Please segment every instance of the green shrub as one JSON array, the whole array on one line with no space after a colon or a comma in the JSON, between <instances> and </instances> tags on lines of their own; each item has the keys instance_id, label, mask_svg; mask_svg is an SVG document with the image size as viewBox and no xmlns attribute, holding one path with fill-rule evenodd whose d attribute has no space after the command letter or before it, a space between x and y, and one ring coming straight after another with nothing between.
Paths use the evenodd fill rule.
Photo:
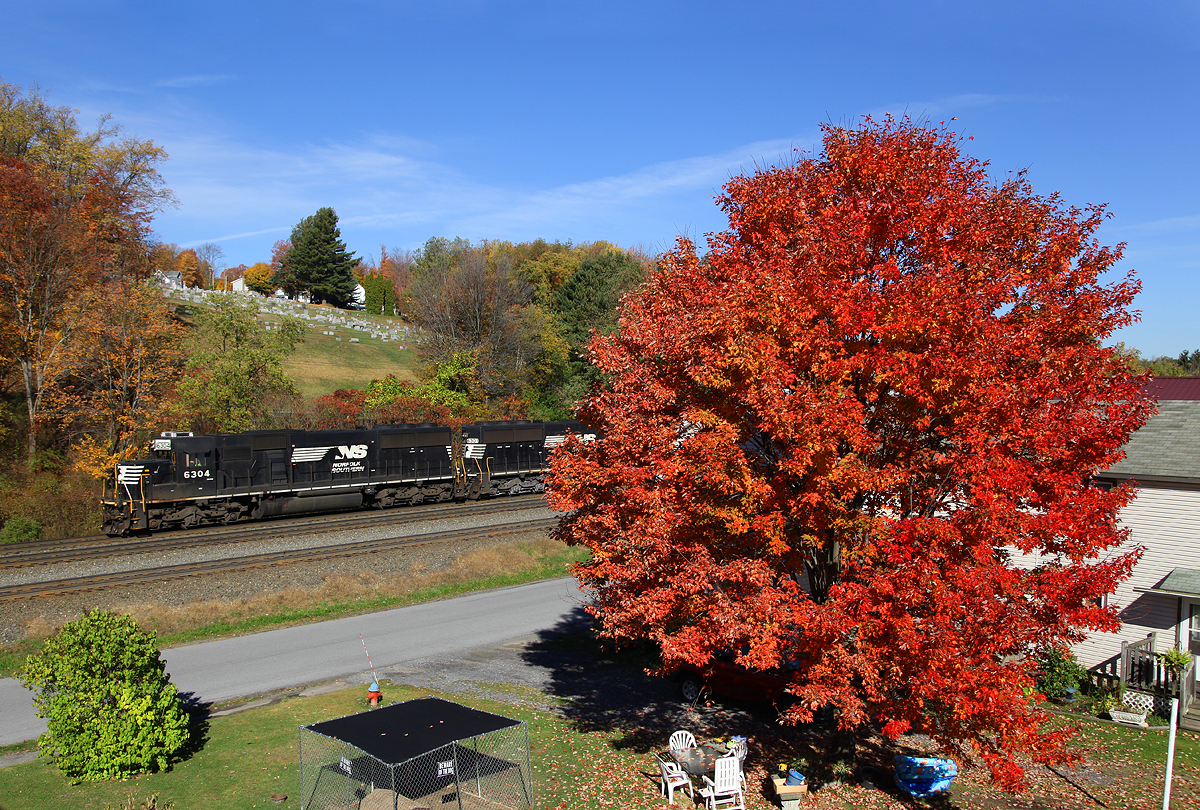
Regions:
<instances>
[{"instance_id":1,"label":"green shrub","mask_svg":"<svg viewBox=\"0 0 1200 810\"><path fill-rule=\"evenodd\" d=\"M0 530L0 544L7 544L33 541L41 539L42 534L42 526L40 522L34 519L21 516L14 516L4 521L3 526Z\"/></svg>"},{"instance_id":2,"label":"green shrub","mask_svg":"<svg viewBox=\"0 0 1200 810\"><path fill-rule=\"evenodd\" d=\"M141 631L130 617L94 608L50 638L39 652L30 656L19 674L25 686L35 693L34 704L39 717L47 718L48 730L38 739L39 755L53 758L58 768L74 781L128 776L167 768L189 739L188 720L175 685L171 683L156 645L155 634Z\"/></svg>"},{"instance_id":3,"label":"green shrub","mask_svg":"<svg viewBox=\"0 0 1200 810\"><path fill-rule=\"evenodd\" d=\"M1126 685L1120 681L1113 684L1101 684L1094 690L1091 700L1091 712L1098 716L1106 713L1123 704Z\"/></svg>"},{"instance_id":4,"label":"green shrub","mask_svg":"<svg viewBox=\"0 0 1200 810\"><path fill-rule=\"evenodd\" d=\"M1036 686L1039 692L1049 698L1060 698L1070 690L1077 690L1082 682L1089 676L1086 669L1078 663L1073 653L1064 647L1039 650L1036 656L1038 667Z\"/></svg>"}]
</instances>

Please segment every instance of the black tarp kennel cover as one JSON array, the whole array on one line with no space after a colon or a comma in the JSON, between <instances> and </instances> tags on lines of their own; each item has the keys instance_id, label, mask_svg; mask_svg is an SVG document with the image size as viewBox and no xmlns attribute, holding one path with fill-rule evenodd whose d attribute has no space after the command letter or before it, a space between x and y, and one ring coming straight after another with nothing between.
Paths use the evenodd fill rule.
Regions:
<instances>
[{"instance_id":1,"label":"black tarp kennel cover","mask_svg":"<svg viewBox=\"0 0 1200 810\"><path fill-rule=\"evenodd\" d=\"M531 808L533 802L527 726L524 722L471 708L439 698L425 697L300 727L301 810L410 810L415 807L435 809L450 806L466 810L478 808Z\"/></svg>"}]
</instances>

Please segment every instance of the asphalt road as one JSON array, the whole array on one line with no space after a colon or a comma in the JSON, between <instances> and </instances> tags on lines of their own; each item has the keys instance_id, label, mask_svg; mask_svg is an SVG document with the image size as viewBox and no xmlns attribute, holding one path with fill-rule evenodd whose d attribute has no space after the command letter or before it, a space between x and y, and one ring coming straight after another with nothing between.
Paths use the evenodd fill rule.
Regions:
<instances>
[{"instance_id":1,"label":"asphalt road","mask_svg":"<svg viewBox=\"0 0 1200 810\"><path fill-rule=\"evenodd\" d=\"M574 580L567 578L468 594L460 597L391 610L170 649L162 652L172 679L189 699L206 703L226 701L337 679L366 684L372 679L360 634L364 639L378 675L409 683L407 675L446 678L456 664L480 663L496 657L487 651L501 650L521 640L582 621L581 594ZM0 679L0 746L36 738L46 727L32 709L31 694L13 679ZM507 656L509 676L521 677L518 671L527 667L518 658Z\"/></svg>"}]
</instances>

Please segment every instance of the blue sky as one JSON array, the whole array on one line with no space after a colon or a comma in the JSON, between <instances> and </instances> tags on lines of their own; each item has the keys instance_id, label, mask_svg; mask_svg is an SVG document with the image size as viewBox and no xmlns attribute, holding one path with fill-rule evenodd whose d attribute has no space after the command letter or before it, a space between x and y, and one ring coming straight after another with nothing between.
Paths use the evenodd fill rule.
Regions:
<instances>
[{"instance_id":1,"label":"blue sky","mask_svg":"<svg viewBox=\"0 0 1200 810\"><path fill-rule=\"evenodd\" d=\"M700 238L726 224L712 200L728 177L819 143L819 123L851 124L887 112L948 121L997 175L1024 168L1039 194L1059 191L1070 204L1107 203L1113 216L1100 235L1104 243L1128 242L1121 270L1135 269L1142 282L1141 322L1116 336L1150 356L1200 348L1195 310L1200 299L1200 175L1196 133L1200 126L1200 5L1193 2L753 2L394 2L86 3L9 4L0 30L0 79L23 86L41 84L51 103L76 107L85 126L105 111L140 138L151 138L171 154L162 174L180 202L154 221L160 239L186 246L217 242L231 265L269 259L271 245L321 205L335 207L349 249L378 258L380 248L417 249L431 236L589 241L600 239L662 251L681 233Z\"/></svg>"}]
</instances>

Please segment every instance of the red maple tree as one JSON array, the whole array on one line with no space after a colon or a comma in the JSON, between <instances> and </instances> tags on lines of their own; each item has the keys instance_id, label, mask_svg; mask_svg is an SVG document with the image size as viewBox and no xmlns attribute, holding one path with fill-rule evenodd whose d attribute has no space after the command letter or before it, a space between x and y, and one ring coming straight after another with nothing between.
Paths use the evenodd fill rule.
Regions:
<instances>
[{"instance_id":1,"label":"red maple tree","mask_svg":"<svg viewBox=\"0 0 1200 810\"><path fill-rule=\"evenodd\" d=\"M702 255L684 238L624 307L619 334L595 337L589 351L607 381L584 402L580 416L605 438L590 444L569 443L555 458L548 492L553 507L570 510L556 534L594 552L576 571L605 634L618 639L649 638L660 644L665 662L705 662L718 650L735 650L742 665L766 669L794 661L794 703L785 719L806 722L820 706L832 706L843 731L878 725L892 739L911 730L928 733L954 755L982 758L1002 788L1023 787L1022 755L1041 763L1069 760L1069 731L1047 729L1033 689L1031 649L1078 641L1086 629L1114 629L1116 614L1096 604L1128 574L1140 553L1117 550L1127 536L1115 521L1132 490L1095 488L1088 478L1120 457L1120 448L1153 408L1139 393L1140 381L1101 340L1134 318L1128 308L1139 284L1129 275L1107 286L1098 280L1122 255L1093 238L1106 212L1038 196L1021 173L996 183L946 129L890 118L853 128L825 126L823 153L730 180L720 201L731 222Z\"/></svg>"}]
</instances>

